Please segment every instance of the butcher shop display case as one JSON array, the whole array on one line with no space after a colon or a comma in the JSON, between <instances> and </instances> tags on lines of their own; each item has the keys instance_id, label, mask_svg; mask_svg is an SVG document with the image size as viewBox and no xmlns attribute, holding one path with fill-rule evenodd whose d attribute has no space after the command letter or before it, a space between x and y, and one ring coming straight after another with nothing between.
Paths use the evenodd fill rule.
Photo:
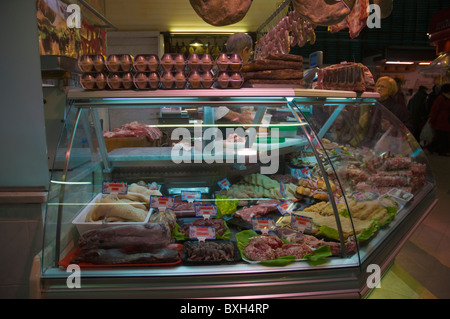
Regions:
<instances>
[{"instance_id":1,"label":"butcher shop display case","mask_svg":"<svg viewBox=\"0 0 450 319\"><path fill-rule=\"evenodd\" d=\"M243 88L239 89L68 91L68 113L55 156L45 218L44 241L41 257L41 275L42 295L46 298L82 297L209 298L246 297L250 298L365 297L376 285L377 274L382 274L389 268L402 245L435 204L435 183L425 155L419 144L401 122L378 102L376 93L288 88ZM78 268L81 287L71 289L68 278Z\"/></svg>"}]
</instances>

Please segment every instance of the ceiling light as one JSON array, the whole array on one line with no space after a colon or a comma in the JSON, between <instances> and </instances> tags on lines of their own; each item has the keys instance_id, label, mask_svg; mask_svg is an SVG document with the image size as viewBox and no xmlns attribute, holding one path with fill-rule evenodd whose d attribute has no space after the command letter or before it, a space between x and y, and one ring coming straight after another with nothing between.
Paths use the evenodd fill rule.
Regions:
<instances>
[{"instance_id":1,"label":"ceiling light","mask_svg":"<svg viewBox=\"0 0 450 319\"><path fill-rule=\"evenodd\" d=\"M418 65L430 65L431 64L431 60L430 62L419 62Z\"/></svg>"},{"instance_id":2,"label":"ceiling light","mask_svg":"<svg viewBox=\"0 0 450 319\"><path fill-rule=\"evenodd\" d=\"M414 63L415 62L405 61L386 61L385 64L401 65L413 65Z\"/></svg>"},{"instance_id":3,"label":"ceiling light","mask_svg":"<svg viewBox=\"0 0 450 319\"><path fill-rule=\"evenodd\" d=\"M191 46L198 47L203 46L203 42L200 40L196 38L197 39L192 40L189 45Z\"/></svg>"}]
</instances>

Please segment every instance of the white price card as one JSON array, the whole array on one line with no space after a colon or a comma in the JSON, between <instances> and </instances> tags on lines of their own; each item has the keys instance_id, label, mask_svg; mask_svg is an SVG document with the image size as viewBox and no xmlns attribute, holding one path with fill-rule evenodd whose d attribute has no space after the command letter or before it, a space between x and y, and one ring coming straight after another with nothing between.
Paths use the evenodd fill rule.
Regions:
<instances>
[{"instance_id":1,"label":"white price card","mask_svg":"<svg viewBox=\"0 0 450 319\"><path fill-rule=\"evenodd\" d=\"M200 200L201 198L201 192L199 191L181 191L181 200L184 201L193 202L196 200Z\"/></svg>"},{"instance_id":2,"label":"white price card","mask_svg":"<svg viewBox=\"0 0 450 319\"><path fill-rule=\"evenodd\" d=\"M150 207L152 208L156 208L164 210L168 208L173 208L174 206L174 198L172 197L168 197L153 195L151 195L150 198Z\"/></svg>"},{"instance_id":3,"label":"white price card","mask_svg":"<svg viewBox=\"0 0 450 319\"><path fill-rule=\"evenodd\" d=\"M127 182L119 181L103 181L102 189L102 193L105 194L109 194L113 195L114 194L119 195L123 195L127 194L128 189L128 185Z\"/></svg>"},{"instance_id":4,"label":"white price card","mask_svg":"<svg viewBox=\"0 0 450 319\"><path fill-rule=\"evenodd\" d=\"M290 200L289 200L282 202L276 206L279 211L282 215L284 215L288 213L292 213L295 204Z\"/></svg>"},{"instance_id":5,"label":"white price card","mask_svg":"<svg viewBox=\"0 0 450 319\"><path fill-rule=\"evenodd\" d=\"M215 227L211 226L195 226L191 225L190 227L189 225L189 238L192 239L198 239L199 241L203 241L206 239L215 239L216 237L216 231Z\"/></svg>"},{"instance_id":6,"label":"white price card","mask_svg":"<svg viewBox=\"0 0 450 319\"><path fill-rule=\"evenodd\" d=\"M253 217L251 220L253 230L256 231L260 231L264 233L266 233L271 230L274 230L276 227L275 220L270 218L257 218Z\"/></svg>"},{"instance_id":7,"label":"white price card","mask_svg":"<svg viewBox=\"0 0 450 319\"><path fill-rule=\"evenodd\" d=\"M224 179L219 180L217 183L221 189L229 189L231 185L231 183L229 182L227 178L222 178Z\"/></svg>"},{"instance_id":8,"label":"white price card","mask_svg":"<svg viewBox=\"0 0 450 319\"><path fill-rule=\"evenodd\" d=\"M194 206L195 212L195 216L200 217L206 217L204 218L214 217L218 215L217 206L214 204L195 204Z\"/></svg>"},{"instance_id":9,"label":"white price card","mask_svg":"<svg viewBox=\"0 0 450 319\"><path fill-rule=\"evenodd\" d=\"M310 217L294 214L292 214L291 217L291 227L298 229L302 231L306 230L308 231L312 231L313 219Z\"/></svg>"}]
</instances>

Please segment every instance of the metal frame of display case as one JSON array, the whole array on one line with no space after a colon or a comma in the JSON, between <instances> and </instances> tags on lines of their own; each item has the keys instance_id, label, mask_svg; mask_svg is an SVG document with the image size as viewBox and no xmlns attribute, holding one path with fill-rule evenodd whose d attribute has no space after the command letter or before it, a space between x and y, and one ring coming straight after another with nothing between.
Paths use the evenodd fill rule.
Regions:
<instances>
[{"instance_id":1,"label":"metal frame of display case","mask_svg":"<svg viewBox=\"0 0 450 319\"><path fill-rule=\"evenodd\" d=\"M414 226L427 215L435 203L433 190L431 188L424 196L418 197L416 206L396 228L401 231L391 232L380 240L372 255L362 261L359 253L347 258L331 258L327 264L312 267L304 263L296 263L283 267L269 267L244 263L222 266L203 266L198 268L181 265L173 268L83 269L82 276L88 283L86 288L79 290L71 290L64 286L68 273L58 267L60 248L59 244L61 233L62 205L58 210L56 241L55 267L42 272L43 290L46 297L64 298L81 293L83 297L110 296L165 298L205 297L208 290L208 296L213 298L246 296L253 298L300 298L309 296L322 297L360 297L368 291L365 281L367 275L363 269L370 263L379 263L386 269L392 261L393 255L409 236ZM265 109L270 106L283 106L291 109L296 116L306 137L302 145L314 145L314 139L320 143L320 138L332 124L342 110L344 105L350 103L376 103L376 94L366 94L359 97L355 92L288 89L249 89L229 90L211 89L207 90L110 91L91 91L73 90L68 93L68 103L77 109L65 160L62 178L64 183L69 165L73 138L83 111L91 110L94 131L97 136L104 173L110 172L118 165L145 163L149 166L153 160L159 161L167 159L156 156L152 158L126 158L126 155L115 157L107 153L96 107L119 108L129 107L142 108L169 106L184 106L201 105L205 106L204 125L214 125L212 105L229 106L251 105L258 108L253 125L259 125ZM305 105L331 103L339 105L320 132L310 134L305 128L308 124L306 119L299 110ZM341 251L345 251L343 237L336 203L333 197L331 201L341 242ZM314 147L313 151L323 176L326 176L324 167ZM64 184L62 184L59 196L60 203L64 203ZM326 186L330 195L332 193L329 181L325 178ZM215 292L210 294L213 287Z\"/></svg>"}]
</instances>

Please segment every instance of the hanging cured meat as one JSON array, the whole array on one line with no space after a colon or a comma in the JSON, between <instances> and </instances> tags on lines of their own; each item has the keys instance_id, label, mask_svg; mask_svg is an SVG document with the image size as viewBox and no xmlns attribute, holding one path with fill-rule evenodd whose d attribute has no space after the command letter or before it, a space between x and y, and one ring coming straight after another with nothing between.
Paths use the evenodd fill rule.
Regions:
<instances>
[{"instance_id":1,"label":"hanging cured meat","mask_svg":"<svg viewBox=\"0 0 450 319\"><path fill-rule=\"evenodd\" d=\"M203 20L209 24L216 26L224 26L234 24L242 20L246 14L252 4L252 0L190 0L191 5L195 11Z\"/></svg>"},{"instance_id":2,"label":"hanging cured meat","mask_svg":"<svg viewBox=\"0 0 450 319\"><path fill-rule=\"evenodd\" d=\"M289 14L281 19L279 23L262 37L258 40L256 59L263 59L272 54L289 54L290 48L296 45L302 47L309 41L311 45L315 43L316 37L314 30L316 27L310 20L300 15L294 10L289 12Z\"/></svg>"},{"instance_id":3,"label":"hanging cured meat","mask_svg":"<svg viewBox=\"0 0 450 319\"><path fill-rule=\"evenodd\" d=\"M381 19L387 18L392 12L393 10L393 0L373 0L374 4L376 4L380 6L381 15Z\"/></svg>"},{"instance_id":4,"label":"hanging cured meat","mask_svg":"<svg viewBox=\"0 0 450 319\"><path fill-rule=\"evenodd\" d=\"M310 20L316 25L327 26L337 24L343 20L349 14L352 9L354 5L355 0L291 0L295 11L299 14L306 17Z\"/></svg>"},{"instance_id":5,"label":"hanging cured meat","mask_svg":"<svg viewBox=\"0 0 450 319\"><path fill-rule=\"evenodd\" d=\"M368 15L367 9L369 5L369 0L356 0L353 8L349 15L342 21L338 24L329 27L329 32L334 33L349 28L349 33L351 38L353 39L359 36L360 33L364 28L367 24L367 20L369 13Z\"/></svg>"}]
</instances>

